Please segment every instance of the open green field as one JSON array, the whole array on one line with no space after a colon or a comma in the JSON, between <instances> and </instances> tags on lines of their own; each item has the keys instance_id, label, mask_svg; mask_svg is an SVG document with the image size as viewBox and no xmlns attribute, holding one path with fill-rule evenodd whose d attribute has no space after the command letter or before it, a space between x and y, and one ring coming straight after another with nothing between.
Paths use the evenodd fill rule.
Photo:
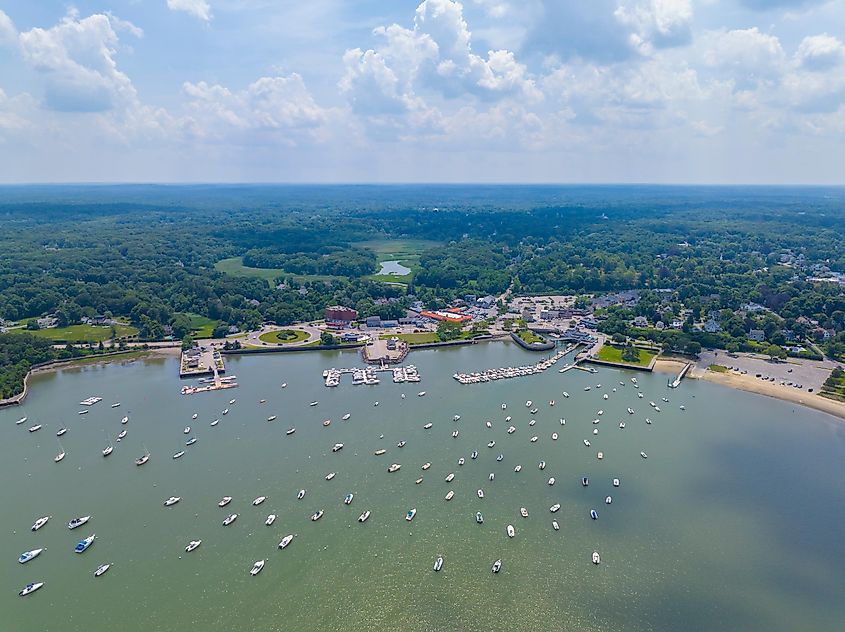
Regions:
<instances>
[{"instance_id":1,"label":"open green field","mask_svg":"<svg viewBox=\"0 0 845 632\"><path fill-rule=\"evenodd\" d=\"M821 388L819 394L826 398L841 401L845 401L845 372L838 369L834 369Z\"/></svg>"},{"instance_id":2,"label":"open green field","mask_svg":"<svg viewBox=\"0 0 845 632\"><path fill-rule=\"evenodd\" d=\"M639 348L640 362L631 362L622 359L623 347L617 347L605 344L600 350L596 358L603 361L636 366L647 367L651 361L657 354L655 352Z\"/></svg>"},{"instance_id":3,"label":"open green field","mask_svg":"<svg viewBox=\"0 0 845 632\"><path fill-rule=\"evenodd\" d=\"M84 343L97 343L111 338L111 326L95 326L84 324L36 330L12 329L8 333L28 333L57 342ZM137 328L127 325L118 324L114 326L116 338L135 336L139 333Z\"/></svg>"},{"instance_id":4,"label":"open green field","mask_svg":"<svg viewBox=\"0 0 845 632\"><path fill-rule=\"evenodd\" d=\"M305 332L300 330L283 329L283 330L269 332L262 334L259 338L261 341L272 344L288 344L301 342L308 339L309 335Z\"/></svg>"},{"instance_id":5,"label":"open green field","mask_svg":"<svg viewBox=\"0 0 845 632\"><path fill-rule=\"evenodd\" d=\"M219 321L207 317L192 313L185 313L191 320L191 334L193 338L200 339L211 338L214 328L218 325Z\"/></svg>"},{"instance_id":6,"label":"open green field","mask_svg":"<svg viewBox=\"0 0 845 632\"><path fill-rule=\"evenodd\" d=\"M407 333L387 334L383 334L379 337L382 339L387 339L395 337L407 342L411 345L438 342L439 338L435 332L426 332L424 333Z\"/></svg>"},{"instance_id":7,"label":"open green field","mask_svg":"<svg viewBox=\"0 0 845 632\"><path fill-rule=\"evenodd\" d=\"M548 342L532 331L528 329L523 329L516 332L517 336L521 339L528 344L543 343Z\"/></svg>"},{"instance_id":8,"label":"open green field","mask_svg":"<svg viewBox=\"0 0 845 632\"><path fill-rule=\"evenodd\" d=\"M720 373L724 373L728 372L728 371L727 367L717 364L712 364L708 366L709 371Z\"/></svg>"},{"instance_id":9,"label":"open green field","mask_svg":"<svg viewBox=\"0 0 845 632\"><path fill-rule=\"evenodd\" d=\"M269 283L282 276L292 276L296 282L309 281L329 281L347 278L345 277L329 275L309 275L289 274L282 269L270 268L255 268L244 266L242 257L233 257L218 261L214 266L217 271L236 276L245 276L261 278L265 280Z\"/></svg>"},{"instance_id":10,"label":"open green field","mask_svg":"<svg viewBox=\"0 0 845 632\"><path fill-rule=\"evenodd\" d=\"M408 284L419 269L420 256L422 252L440 245L441 242L425 240L399 239L395 240L373 240L355 243L356 246L369 249L376 252L379 270L383 261L397 261L402 265L411 269L410 273L404 276L375 274L366 276L367 280Z\"/></svg>"}]
</instances>

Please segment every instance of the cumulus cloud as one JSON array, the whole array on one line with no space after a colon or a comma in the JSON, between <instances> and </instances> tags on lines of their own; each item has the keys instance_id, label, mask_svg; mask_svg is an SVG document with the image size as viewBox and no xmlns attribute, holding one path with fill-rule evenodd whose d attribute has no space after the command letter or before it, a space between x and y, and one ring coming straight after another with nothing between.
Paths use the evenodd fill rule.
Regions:
<instances>
[{"instance_id":1,"label":"cumulus cloud","mask_svg":"<svg viewBox=\"0 0 845 632\"><path fill-rule=\"evenodd\" d=\"M739 0L739 3L747 8L758 11L768 11L780 9L794 10L801 9L823 4L830 0Z\"/></svg>"},{"instance_id":2,"label":"cumulus cloud","mask_svg":"<svg viewBox=\"0 0 845 632\"><path fill-rule=\"evenodd\" d=\"M724 30L710 33L703 39L704 61L707 66L718 69L740 84L752 83L761 79L772 78L782 73L786 57L778 37L761 32L757 27L747 29Z\"/></svg>"},{"instance_id":3,"label":"cumulus cloud","mask_svg":"<svg viewBox=\"0 0 845 632\"><path fill-rule=\"evenodd\" d=\"M796 55L796 62L803 68L815 71L824 71L840 65L845 61L845 47L840 40L827 34L810 36L803 39L798 48Z\"/></svg>"},{"instance_id":4,"label":"cumulus cloud","mask_svg":"<svg viewBox=\"0 0 845 632\"><path fill-rule=\"evenodd\" d=\"M17 31L11 19L4 11L0 10L0 47L5 46L13 46L17 44Z\"/></svg>"},{"instance_id":5,"label":"cumulus cloud","mask_svg":"<svg viewBox=\"0 0 845 632\"><path fill-rule=\"evenodd\" d=\"M187 13L200 20L208 23L213 17L209 3L205 0L167 0L167 7L172 11L178 11Z\"/></svg>"}]
</instances>

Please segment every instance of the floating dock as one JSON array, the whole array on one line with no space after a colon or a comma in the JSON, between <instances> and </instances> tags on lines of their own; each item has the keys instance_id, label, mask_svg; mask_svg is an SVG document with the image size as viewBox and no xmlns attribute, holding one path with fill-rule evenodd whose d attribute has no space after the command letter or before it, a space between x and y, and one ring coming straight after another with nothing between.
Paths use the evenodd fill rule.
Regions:
<instances>
[{"instance_id":1,"label":"floating dock","mask_svg":"<svg viewBox=\"0 0 845 632\"><path fill-rule=\"evenodd\" d=\"M213 376L212 383L207 383L209 379L200 380L206 384L195 386L183 386L180 392L185 395L228 389L238 387L238 384L235 380L235 376L221 378L215 365L213 368Z\"/></svg>"},{"instance_id":2,"label":"floating dock","mask_svg":"<svg viewBox=\"0 0 845 632\"><path fill-rule=\"evenodd\" d=\"M465 373L454 373L453 378L462 384L473 384L520 377L542 373L553 366L562 358L576 349L579 345L570 345L566 349L557 352L551 356L532 365L524 365L516 367L505 367L490 369L481 372ZM564 367L562 372L574 368L578 368L577 363Z\"/></svg>"},{"instance_id":3,"label":"floating dock","mask_svg":"<svg viewBox=\"0 0 845 632\"><path fill-rule=\"evenodd\" d=\"M390 367L381 365L378 367L329 369L323 372L326 387L336 387L340 385L341 377L347 374L352 374L352 385L376 385L380 383L377 373L391 372L393 383L420 382L421 378L415 366L409 365L402 367Z\"/></svg>"}]
</instances>

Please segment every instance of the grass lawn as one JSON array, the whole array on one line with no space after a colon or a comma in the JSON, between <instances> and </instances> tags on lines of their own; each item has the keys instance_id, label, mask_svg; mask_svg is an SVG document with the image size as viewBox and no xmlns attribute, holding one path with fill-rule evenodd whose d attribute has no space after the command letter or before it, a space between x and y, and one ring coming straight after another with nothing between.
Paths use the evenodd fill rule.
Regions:
<instances>
[{"instance_id":1,"label":"grass lawn","mask_svg":"<svg viewBox=\"0 0 845 632\"><path fill-rule=\"evenodd\" d=\"M824 383L819 392L820 395L827 398L839 401L845 401L845 375L841 372L835 369L834 370Z\"/></svg>"},{"instance_id":2,"label":"grass lawn","mask_svg":"<svg viewBox=\"0 0 845 632\"><path fill-rule=\"evenodd\" d=\"M96 343L107 340L111 337L111 326L95 326L84 324L36 330L16 329L10 330L10 333L29 333L57 342L83 343L92 342ZM138 329L128 325L119 324L114 327L117 338L138 335Z\"/></svg>"},{"instance_id":3,"label":"grass lawn","mask_svg":"<svg viewBox=\"0 0 845 632\"><path fill-rule=\"evenodd\" d=\"M309 334L300 330L285 329L283 330L268 332L258 337L261 341L273 344L288 344L301 342L309 338Z\"/></svg>"},{"instance_id":4,"label":"grass lawn","mask_svg":"<svg viewBox=\"0 0 845 632\"><path fill-rule=\"evenodd\" d=\"M518 337L528 344L540 343L544 343L547 341L532 331L527 329L523 329L516 332Z\"/></svg>"},{"instance_id":5,"label":"grass lawn","mask_svg":"<svg viewBox=\"0 0 845 632\"><path fill-rule=\"evenodd\" d=\"M199 339L212 338L213 329L218 325L219 321L215 320L199 315L191 313L185 313L191 320L191 334L194 338Z\"/></svg>"},{"instance_id":6,"label":"grass lawn","mask_svg":"<svg viewBox=\"0 0 845 632\"><path fill-rule=\"evenodd\" d=\"M725 366L716 364L712 364L707 368L711 371L721 373L725 373L729 370Z\"/></svg>"},{"instance_id":7,"label":"grass lawn","mask_svg":"<svg viewBox=\"0 0 845 632\"><path fill-rule=\"evenodd\" d=\"M409 345L439 342L439 338L435 332L427 332L423 333L401 333L395 334L395 338L396 337L409 343ZM379 337L382 339L386 339L393 338L394 334L383 334Z\"/></svg>"},{"instance_id":8,"label":"grass lawn","mask_svg":"<svg viewBox=\"0 0 845 632\"><path fill-rule=\"evenodd\" d=\"M327 275L299 275L295 274L291 275L287 273L282 269L268 268L255 268L244 266L242 257L235 257L218 261L214 266L217 271L236 276L244 276L261 278L271 283L280 276L293 276L296 282L307 281L327 281L343 279L347 277Z\"/></svg>"},{"instance_id":9,"label":"grass lawn","mask_svg":"<svg viewBox=\"0 0 845 632\"><path fill-rule=\"evenodd\" d=\"M623 347L617 347L605 344L603 345L598 354L597 359L609 362L647 367L653 358L657 355L655 352L640 348L639 351L640 358L639 362L632 362L622 359Z\"/></svg>"}]
</instances>

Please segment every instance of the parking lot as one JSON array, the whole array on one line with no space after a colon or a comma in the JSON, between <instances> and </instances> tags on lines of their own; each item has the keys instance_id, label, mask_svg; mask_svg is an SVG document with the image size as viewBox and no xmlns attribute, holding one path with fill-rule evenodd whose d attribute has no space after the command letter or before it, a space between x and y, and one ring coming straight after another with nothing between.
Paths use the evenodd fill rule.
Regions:
<instances>
[{"instance_id":1,"label":"parking lot","mask_svg":"<svg viewBox=\"0 0 845 632\"><path fill-rule=\"evenodd\" d=\"M748 354L737 354L733 358L723 351L703 351L700 355L699 368L704 369L713 364L729 367L733 373L744 373L754 378L760 373L760 379L769 378L769 382L791 386L797 384L802 386L804 391L811 389L816 393L837 363L826 360L822 361L816 361L791 358L783 362L772 362L765 357Z\"/></svg>"}]
</instances>

